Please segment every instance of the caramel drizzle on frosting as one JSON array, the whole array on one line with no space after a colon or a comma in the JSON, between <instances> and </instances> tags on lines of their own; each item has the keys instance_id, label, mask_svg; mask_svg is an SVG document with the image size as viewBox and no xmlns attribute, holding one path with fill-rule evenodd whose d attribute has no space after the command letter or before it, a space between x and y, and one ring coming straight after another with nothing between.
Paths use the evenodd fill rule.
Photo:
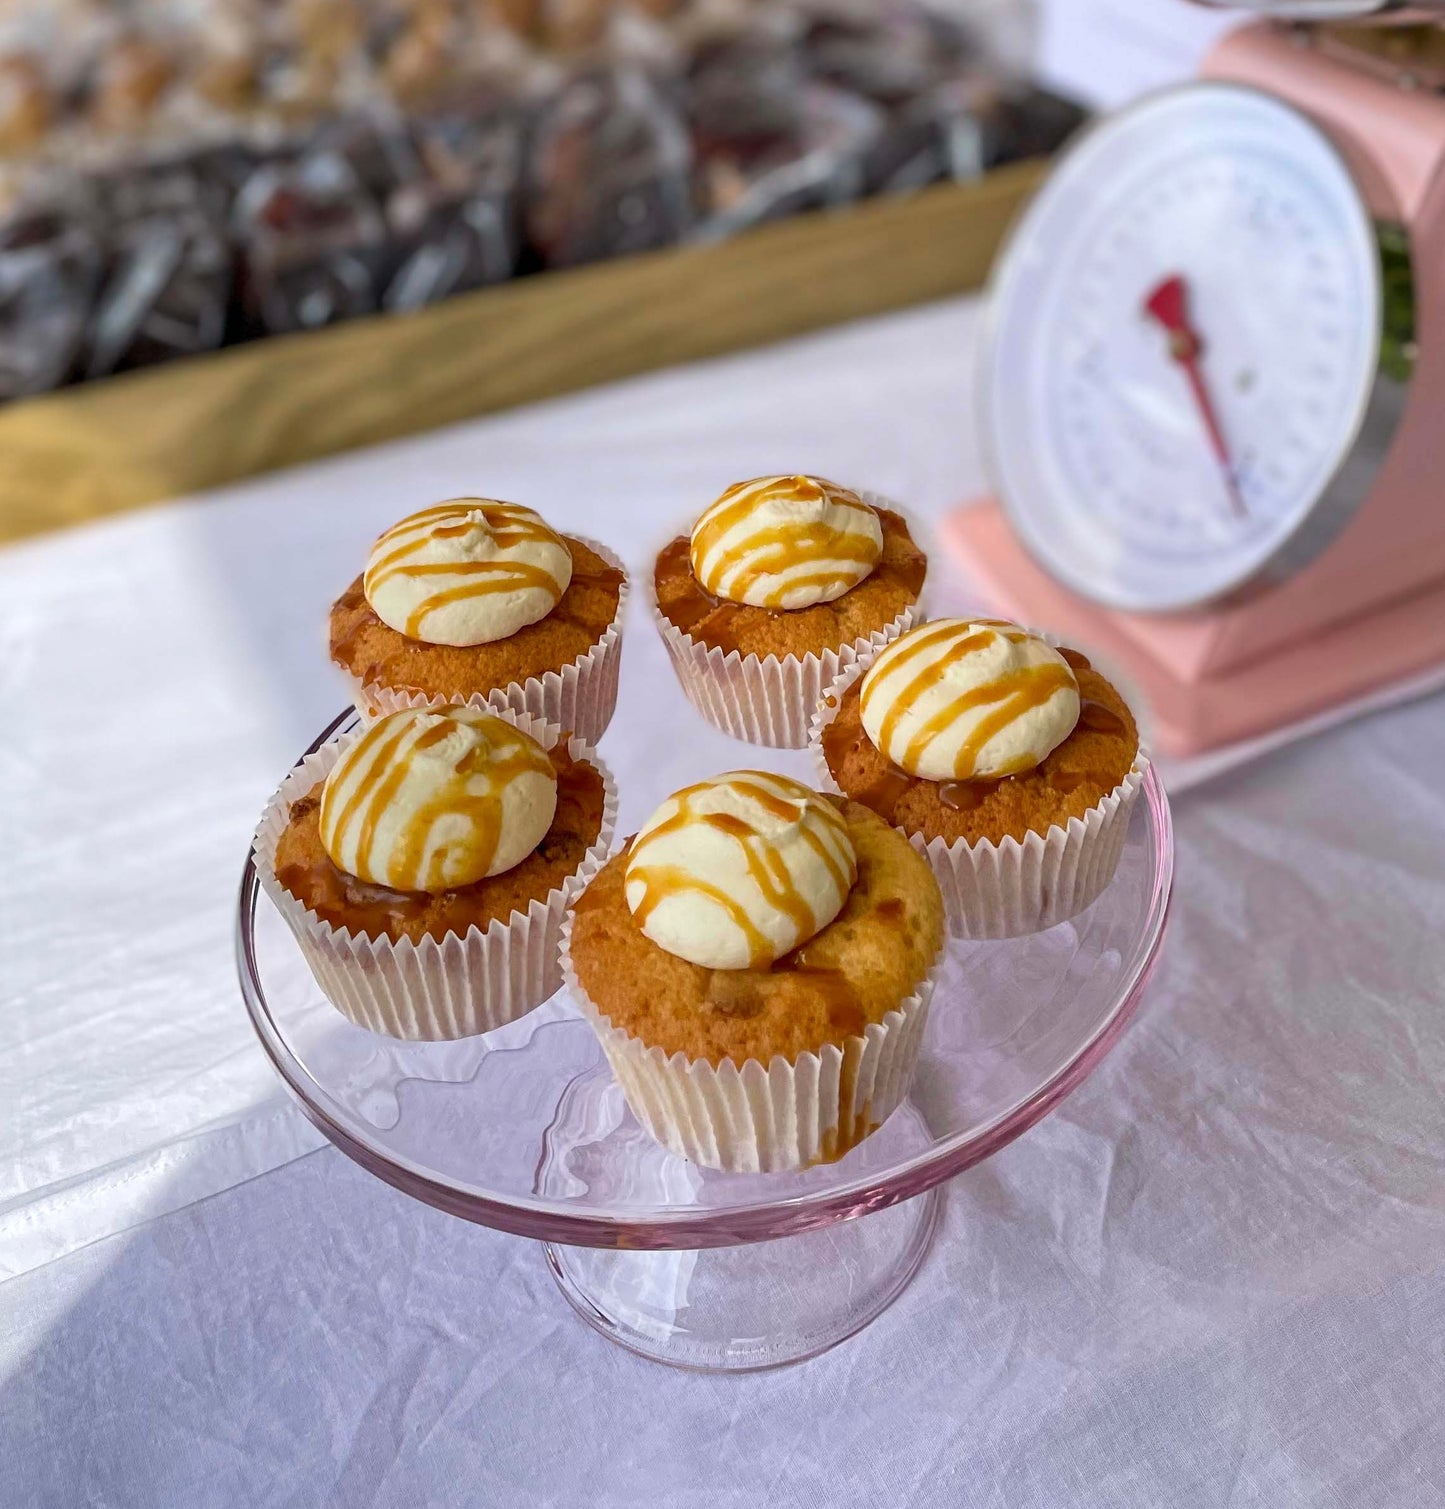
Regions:
<instances>
[{"instance_id":1,"label":"caramel drizzle on frosting","mask_svg":"<svg viewBox=\"0 0 1445 1509\"><path fill-rule=\"evenodd\" d=\"M449 860L465 857L478 875L487 872L500 840L503 816L502 795L510 781L527 772L554 773L545 749L500 718L465 724L477 731L483 742L463 753L436 794L417 810L405 827L400 855L387 867L389 888L402 891L442 891ZM374 723L334 768L323 790L319 820L329 851L345 853L350 834L357 833L352 870L374 875L373 859L379 823L407 778L413 759L453 734L457 724L443 715L441 721L418 732L421 720L405 716ZM432 847L432 832L439 819L458 816L467 820L465 834ZM482 791L474 789L479 777L488 782Z\"/></svg>"},{"instance_id":2,"label":"caramel drizzle on frosting","mask_svg":"<svg viewBox=\"0 0 1445 1509\"><path fill-rule=\"evenodd\" d=\"M821 589L825 593L840 586L850 587L867 575L879 559L880 547L869 533L840 530L828 524L799 522L780 526L760 524L709 562L708 558L721 540L765 503L777 500L810 502L822 499L863 519L875 513L857 494L825 479L794 475L760 478L732 485L699 517L691 538L690 555L694 574L705 589L716 594L726 582L728 597L737 601L761 578L780 575L811 561L855 563L859 570L833 568L791 577L768 593L759 607L779 609L785 596L801 587Z\"/></svg>"},{"instance_id":3,"label":"caramel drizzle on frosting","mask_svg":"<svg viewBox=\"0 0 1445 1509\"><path fill-rule=\"evenodd\" d=\"M369 600L382 585L397 577L457 581L423 598L408 616L404 636L417 639L429 614L464 599L535 588L547 593L554 608L562 595L563 587L548 571L529 563L503 560L429 563L415 560L433 540L463 537L474 527L468 516L480 512L493 532L500 551L528 542L554 543L565 551L565 542L530 508L494 500L467 498L445 502L407 517L380 536L363 578L363 589ZM376 557L375 551L389 544L391 548Z\"/></svg>"},{"instance_id":4,"label":"caramel drizzle on frosting","mask_svg":"<svg viewBox=\"0 0 1445 1509\"><path fill-rule=\"evenodd\" d=\"M797 928L799 941L814 935L821 923L796 887L782 858L766 836L734 813L698 813L692 801L701 791L717 789L717 780L694 784L673 794L678 809L654 828L633 841L626 872L627 881L642 881L645 895L631 913L641 929L661 901L687 890L709 898L735 923L747 941L752 967L764 967L774 959L774 947L749 916L746 907L723 888L679 866L639 864L651 842L692 824L705 824L735 840L741 848L750 875L767 903L787 915ZM801 784L771 773L751 770L732 773L725 783L785 822L798 822L803 840L824 865L843 898L856 880L856 863L841 813Z\"/></svg>"},{"instance_id":5,"label":"caramel drizzle on frosting","mask_svg":"<svg viewBox=\"0 0 1445 1509\"><path fill-rule=\"evenodd\" d=\"M909 741L898 763L906 767L915 763L929 744L950 732L962 717L980 708L988 708L956 752L953 775L956 780L970 780L983 747L1012 721L1045 703L1059 691L1077 684L1068 665L1048 663L1015 670L958 696L925 721ZM923 628L890 646L876 661L873 669L886 673L866 682L860 693L860 711L866 711L886 679L930 651L947 646L946 651L916 671L891 701L880 725L878 747L889 758L894 732L928 690L940 684L951 666L983 649L1001 637L1018 644L1029 636L1016 625L1003 620L981 619L970 623L966 632L953 622ZM1012 768L998 772L1001 777L1032 767L1027 757Z\"/></svg>"}]
</instances>

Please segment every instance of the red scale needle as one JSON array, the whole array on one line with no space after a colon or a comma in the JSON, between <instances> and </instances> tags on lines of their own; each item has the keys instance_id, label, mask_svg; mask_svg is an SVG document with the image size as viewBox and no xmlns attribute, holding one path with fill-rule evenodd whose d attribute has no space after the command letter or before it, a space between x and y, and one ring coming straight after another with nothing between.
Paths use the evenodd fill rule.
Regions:
<instances>
[{"instance_id":1,"label":"red scale needle","mask_svg":"<svg viewBox=\"0 0 1445 1509\"><path fill-rule=\"evenodd\" d=\"M1182 275L1172 275L1162 280L1146 297L1143 304L1144 313L1156 321L1168 336L1169 355L1185 373L1214 454L1219 463L1232 507L1240 517L1247 514L1217 413L1200 366L1203 341L1191 324L1188 312L1188 287Z\"/></svg>"}]
</instances>

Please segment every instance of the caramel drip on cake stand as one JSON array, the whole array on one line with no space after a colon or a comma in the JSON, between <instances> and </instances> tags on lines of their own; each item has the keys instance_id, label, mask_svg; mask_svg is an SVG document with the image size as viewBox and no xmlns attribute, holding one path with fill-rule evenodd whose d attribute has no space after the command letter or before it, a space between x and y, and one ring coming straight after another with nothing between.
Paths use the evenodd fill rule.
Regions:
<instances>
[{"instance_id":1,"label":"caramel drip on cake stand","mask_svg":"<svg viewBox=\"0 0 1445 1509\"><path fill-rule=\"evenodd\" d=\"M471 868L484 875L495 854L502 828L502 793L512 780L527 772L554 773L550 759L534 742L499 720L496 724L464 725L476 729L486 743L463 753L436 794L413 814L401 836L402 852L388 871L396 880L390 888L403 891L431 891L443 889L442 879L451 856L467 857ZM338 848L345 849L348 833L359 827L354 860L357 869L370 870L380 821L401 788L417 755L445 740L459 725L446 718L417 735L408 749L402 748L416 725L400 718L398 728L385 728L364 770L359 773L333 828ZM440 818L459 816L467 821L465 836L438 845L427 861L433 829ZM489 778L489 788L480 794L468 789L471 781L483 775ZM322 797L323 832L326 824L329 789Z\"/></svg>"},{"instance_id":2,"label":"caramel drip on cake stand","mask_svg":"<svg viewBox=\"0 0 1445 1509\"><path fill-rule=\"evenodd\" d=\"M363 577L363 591L368 598L393 579L470 578L425 597L408 616L404 632L407 638L419 639L426 618L436 611L459 601L508 592L536 589L547 594L554 608L562 595L562 586L549 572L533 564L518 561L422 562L415 560L433 541L464 537L474 526L469 516L479 512L493 532L498 548L504 551L525 543L552 543L567 548L561 538L533 513L519 505L479 499L444 503L412 515L384 533L377 542L378 548L394 541L394 546L368 566Z\"/></svg>"},{"instance_id":3,"label":"caramel drip on cake stand","mask_svg":"<svg viewBox=\"0 0 1445 1509\"><path fill-rule=\"evenodd\" d=\"M773 945L753 922L745 907L721 887L676 865L644 863L647 848L658 839L693 824L707 825L737 842L751 877L767 903L790 917L800 938L811 936L820 924L769 839L746 820L730 813L699 813L693 801L701 791L717 789L718 782L703 782L674 793L677 810L656 827L633 841L626 872L627 882L641 881L645 892L631 913L640 929L665 899L689 891L710 899L729 917L746 939L752 968L765 968L773 962ZM846 841L846 826L835 808L814 798L805 802L777 788L779 778L764 772L739 772L726 783L784 821L799 822L804 840L822 861L843 897L854 882L853 866L843 863L816 829L807 824L810 810L837 837Z\"/></svg>"},{"instance_id":4,"label":"caramel drip on cake stand","mask_svg":"<svg viewBox=\"0 0 1445 1509\"><path fill-rule=\"evenodd\" d=\"M871 1101L865 1101L862 1106L856 1107L858 1059L845 1051L839 1086L839 1122L835 1128L829 1128L824 1134L817 1164L836 1162L878 1128L878 1123L873 1119Z\"/></svg>"}]
</instances>

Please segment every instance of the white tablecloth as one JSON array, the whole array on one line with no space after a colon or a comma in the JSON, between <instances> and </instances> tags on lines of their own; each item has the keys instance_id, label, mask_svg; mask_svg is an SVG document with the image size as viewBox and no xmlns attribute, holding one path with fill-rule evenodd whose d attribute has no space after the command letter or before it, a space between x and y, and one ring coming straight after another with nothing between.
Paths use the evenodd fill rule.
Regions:
<instances>
[{"instance_id":1,"label":"white tablecloth","mask_svg":"<svg viewBox=\"0 0 1445 1509\"><path fill-rule=\"evenodd\" d=\"M735 476L784 467L822 470L936 512L980 486L971 422L972 305L963 301L506 415L0 554L0 761L0 1275L0 1439L0 1505L609 1504L997 1505L1436 1504L1445 1501L1445 1119L1439 1087L1445 1075L1445 703L1437 698L1373 716L1216 780L1179 803L1179 896L1166 961L1141 1018L1106 1067L1034 1133L951 1186L945 1233L904 1300L862 1336L806 1367L752 1379L693 1379L632 1359L579 1325L552 1289L535 1247L418 1208L348 1165L319 1139L281 1099L244 1024L229 953L234 887L251 822L280 770L342 702L321 647L324 609L378 528L421 501L478 489L533 502L561 525L608 537L639 567L662 530ZM621 722L603 748L632 781L622 822L636 821L668 787L703 725L656 689L666 661L639 617L628 640Z\"/></svg>"}]
</instances>

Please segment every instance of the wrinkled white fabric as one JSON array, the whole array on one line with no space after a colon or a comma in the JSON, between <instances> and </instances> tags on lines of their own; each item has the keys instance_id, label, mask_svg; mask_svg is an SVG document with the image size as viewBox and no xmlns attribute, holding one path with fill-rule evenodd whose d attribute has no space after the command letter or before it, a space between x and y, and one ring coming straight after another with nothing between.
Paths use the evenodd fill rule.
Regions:
<instances>
[{"instance_id":1,"label":"wrinkled white fabric","mask_svg":"<svg viewBox=\"0 0 1445 1509\"><path fill-rule=\"evenodd\" d=\"M673 531L682 504L788 457L908 501L924 523L985 485L971 425L977 303L964 298L726 359L667 372L255 480L217 493L0 550L0 686L9 712L0 733L0 1280L251 1176L319 1145L319 1134L283 1101L240 1009L232 952L235 890L250 833L278 777L349 698L325 657L325 612L374 536L394 520L398 491L442 497L486 487L537 507L558 529L608 534L635 574ZM627 629L619 715L601 748L615 769L637 772L624 786L618 832L631 832L699 767L688 750L714 749L716 770L737 766L739 749L674 697L666 652L637 613ZM934 551L933 611L968 612L981 606ZM1172 790L1228 766L1227 752L1166 769ZM773 751L767 764L806 781L813 775L806 753Z\"/></svg>"},{"instance_id":2,"label":"wrinkled white fabric","mask_svg":"<svg viewBox=\"0 0 1445 1509\"><path fill-rule=\"evenodd\" d=\"M1104 1066L1031 1133L950 1185L943 1231L913 1285L875 1324L827 1356L783 1373L728 1379L679 1375L631 1357L581 1325L553 1289L537 1246L418 1207L329 1150L0 1288L0 1419L12 1500L27 1507L348 1504L445 1509L481 1504L833 1509L1056 1509L1077 1504L1117 1509L1432 1509L1445 1500L1440 1337L1445 1327L1445 1009L1445 882L1438 857L1445 842L1445 703L1435 698L1330 732L1184 797L1178 804L1179 880L1168 950L1144 1010ZM70 1449L82 1418L87 1449Z\"/></svg>"},{"instance_id":3,"label":"wrinkled white fabric","mask_svg":"<svg viewBox=\"0 0 1445 1509\"><path fill-rule=\"evenodd\" d=\"M321 618L369 539L391 519L399 478L436 497L480 487L536 504L559 527L608 536L637 570L675 522L683 500L785 462L856 479L933 514L982 483L969 430L973 306L962 301L464 426L0 553L0 762L0 1275L0 1373L0 1504L55 1506L586 1504L1014 1509L1439 1505L1445 1498L1440 1337L1445 1327L1445 787L1445 700L1422 700L1274 753L1180 798L1178 891L1167 951L1141 1014L1106 1064L1037 1129L950 1186L945 1229L912 1288L863 1335L801 1369L741 1379L684 1377L632 1358L580 1325L554 1291L536 1246L419 1208L328 1151L276 1170L320 1138L284 1100L244 1022L230 954L234 890L251 825L282 770L346 699L323 657ZM665 651L637 617L628 629L619 719L602 750L627 783L618 831L630 831L695 769L705 739L727 769L739 751L671 696ZM945 582L938 611L975 607ZM802 752L767 761L806 778Z\"/></svg>"},{"instance_id":4,"label":"wrinkled white fabric","mask_svg":"<svg viewBox=\"0 0 1445 1509\"><path fill-rule=\"evenodd\" d=\"M250 834L280 776L350 697L325 654L326 611L406 499L489 493L533 507L555 528L611 541L636 576L696 501L796 456L798 467L850 478L936 514L982 482L968 425L975 306L966 300L562 399L323 462L0 552L0 996L0 1279L252 1175L318 1144L318 1134L284 1103L241 1009L231 948L235 893ZM697 776L702 750L715 751L714 771L758 762L688 708L646 613L635 603L625 637L618 716L601 749L624 780L618 833L633 832L667 794ZM805 751L762 762L807 781L812 773Z\"/></svg>"}]
</instances>

